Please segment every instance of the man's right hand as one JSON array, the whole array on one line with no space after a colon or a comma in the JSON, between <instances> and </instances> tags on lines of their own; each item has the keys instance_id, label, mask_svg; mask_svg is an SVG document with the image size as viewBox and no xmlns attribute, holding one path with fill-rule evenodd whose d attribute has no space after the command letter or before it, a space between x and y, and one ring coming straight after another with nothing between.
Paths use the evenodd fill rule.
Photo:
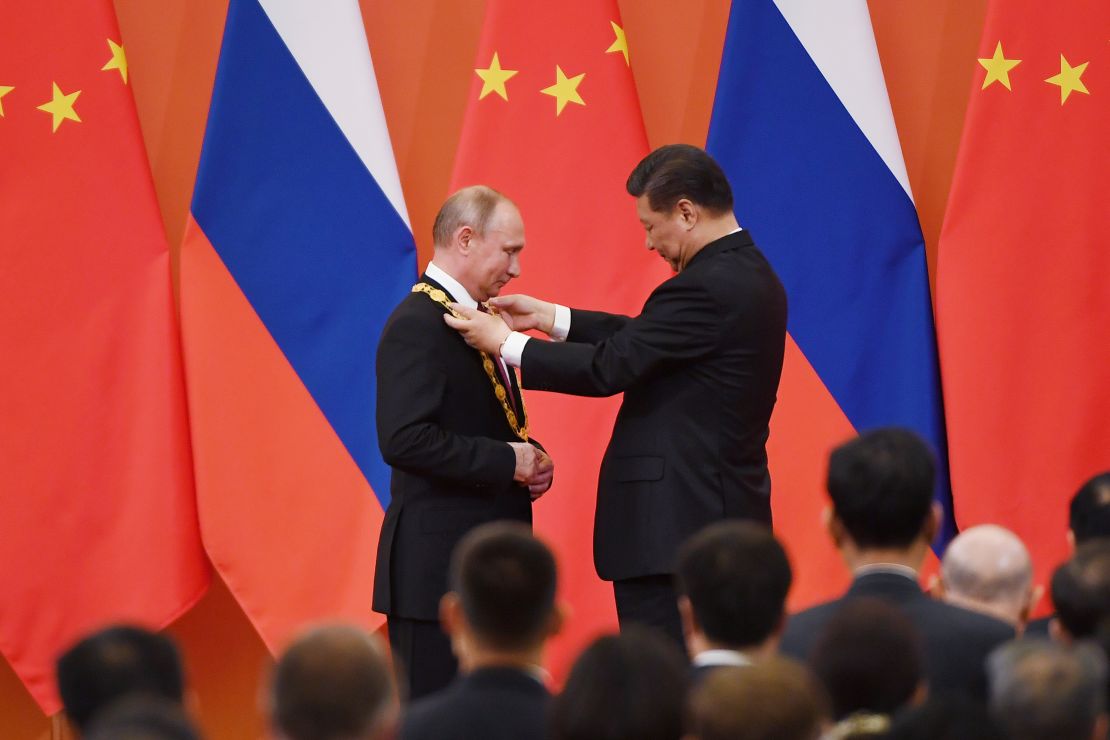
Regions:
<instances>
[{"instance_id":1,"label":"man's right hand","mask_svg":"<svg viewBox=\"0 0 1110 740\"><path fill-rule=\"evenodd\" d=\"M516 467L514 473L514 481L530 488L534 498L538 498L550 485L553 472L554 464L550 457L530 443L519 443L508 443L513 449L516 456Z\"/></svg>"},{"instance_id":2,"label":"man's right hand","mask_svg":"<svg viewBox=\"0 0 1110 740\"><path fill-rule=\"evenodd\" d=\"M520 332L536 329L550 335L554 326L555 314L555 304L537 299L527 295L517 294L492 298L489 302L498 312L510 329Z\"/></svg>"}]
</instances>

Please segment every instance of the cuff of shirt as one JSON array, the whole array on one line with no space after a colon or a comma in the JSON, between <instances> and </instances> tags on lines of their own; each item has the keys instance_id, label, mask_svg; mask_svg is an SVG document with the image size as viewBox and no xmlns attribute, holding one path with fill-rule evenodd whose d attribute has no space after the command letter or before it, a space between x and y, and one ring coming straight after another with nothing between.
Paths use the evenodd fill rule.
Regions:
<instances>
[{"instance_id":1,"label":"cuff of shirt","mask_svg":"<svg viewBox=\"0 0 1110 740\"><path fill-rule=\"evenodd\" d=\"M517 332L512 332L502 344L500 350L501 357L508 365L518 368L521 366L521 360L525 345L530 338L525 334Z\"/></svg>"},{"instance_id":2,"label":"cuff of shirt","mask_svg":"<svg viewBox=\"0 0 1110 740\"><path fill-rule=\"evenodd\" d=\"M552 331L549 336L552 340L561 342L566 340L570 330L571 318L571 313L569 308L562 305L556 304Z\"/></svg>"}]
</instances>

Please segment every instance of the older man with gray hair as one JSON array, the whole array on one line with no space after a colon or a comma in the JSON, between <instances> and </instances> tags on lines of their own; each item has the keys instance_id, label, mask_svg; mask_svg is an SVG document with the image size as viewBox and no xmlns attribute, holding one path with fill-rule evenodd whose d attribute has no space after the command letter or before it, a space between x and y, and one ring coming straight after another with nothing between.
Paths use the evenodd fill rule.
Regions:
<instances>
[{"instance_id":1,"label":"older man with gray hair","mask_svg":"<svg viewBox=\"0 0 1110 740\"><path fill-rule=\"evenodd\" d=\"M1020 539L1010 531L997 525L987 524L967 529L953 540L946 551L942 561L939 582L934 588L936 595L949 603L1003 620L1013 625L1020 634L1042 592L1041 587L1033 585L1033 566L1027 550Z\"/></svg>"},{"instance_id":2,"label":"older man with gray hair","mask_svg":"<svg viewBox=\"0 0 1110 740\"><path fill-rule=\"evenodd\" d=\"M1105 738L1107 729L1106 698L1107 664L1102 651L1091 645L1082 643L1070 647L1042 640L1018 640L999 647L988 657L987 666L990 689L990 710L1011 740L1088 740Z\"/></svg>"}]
</instances>

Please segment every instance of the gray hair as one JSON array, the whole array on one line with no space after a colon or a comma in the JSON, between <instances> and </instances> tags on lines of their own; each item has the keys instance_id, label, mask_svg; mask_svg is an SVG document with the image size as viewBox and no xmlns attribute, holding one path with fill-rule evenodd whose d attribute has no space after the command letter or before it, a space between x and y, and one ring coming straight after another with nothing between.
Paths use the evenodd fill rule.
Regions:
<instances>
[{"instance_id":1,"label":"gray hair","mask_svg":"<svg viewBox=\"0 0 1110 740\"><path fill-rule=\"evenodd\" d=\"M1027 639L1007 643L990 654L986 664L990 687L990 709L1012 740L1085 740L1090 737L1098 718L1105 710L1107 671L1106 657L1099 647L1086 643L1078 643L1071 647L1043 640Z\"/></svg>"},{"instance_id":2,"label":"gray hair","mask_svg":"<svg viewBox=\"0 0 1110 740\"><path fill-rule=\"evenodd\" d=\"M494 189L484 185L474 185L460 189L447 198L437 214L433 224L433 242L436 247L446 247L456 230L463 226L470 226L478 235L484 235L497 205L503 201L511 202L506 196Z\"/></svg>"},{"instance_id":3,"label":"gray hair","mask_svg":"<svg viewBox=\"0 0 1110 740\"><path fill-rule=\"evenodd\" d=\"M1032 563L1027 550L1019 538L1008 530L996 525L980 525L964 531L952 541L943 558L941 571L946 589L956 595L984 603L1021 605L1028 596L1033 577Z\"/></svg>"}]
</instances>

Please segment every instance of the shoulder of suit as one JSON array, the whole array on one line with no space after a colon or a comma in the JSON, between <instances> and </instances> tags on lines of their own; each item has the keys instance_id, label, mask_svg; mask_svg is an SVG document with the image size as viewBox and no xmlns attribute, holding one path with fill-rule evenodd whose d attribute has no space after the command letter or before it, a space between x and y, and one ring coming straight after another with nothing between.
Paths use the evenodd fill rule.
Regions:
<instances>
[{"instance_id":1,"label":"shoulder of suit","mask_svg":"<svg viewBox=\"0 0 1110 740\"><path fill-rule=\"evenodd\" d=\"M437 328L446 326L442 318L446 310L441 306L424 294L414 292L405 297L392 312L387 322L387 328L424 330L433 327Z\"/></svg>"},{"instance_id":2,"label":"shoulder of suit","mask_svg":"<svg viewBox=\"0 0 1110 740\"><path fill-rule=\"evenodd\" d=\"M1003 621L990 616L955 605L930 599L928 603L932 605L933 611L958 628L960 633L968 635L976 634L991 638L1008 639L1014 637L1014 630L1012 626Z\"/></svg>"}]
</instances>

